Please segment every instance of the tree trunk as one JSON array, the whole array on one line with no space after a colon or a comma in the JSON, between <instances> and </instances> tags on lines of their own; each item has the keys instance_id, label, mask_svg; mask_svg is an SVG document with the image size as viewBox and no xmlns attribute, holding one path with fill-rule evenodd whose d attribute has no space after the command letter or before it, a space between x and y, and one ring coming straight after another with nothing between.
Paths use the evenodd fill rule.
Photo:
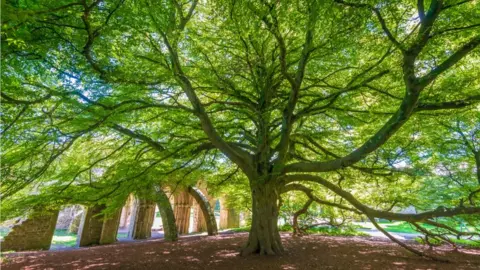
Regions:
<instances>
[{"instance_id":1,"label":"tree trunk","mask_svg":"<svg viewBox=\"0 0 480 270\"><path fill-rule=\"evenodd\" d=\"M260 184L259 181L251 187L252 193L252 223L247 244L240 253L243 256L256 253L264 255L272 255L281 254L283 251L281 240L277 225L278 219L278 206L279 194L273 184Z\"/></svg>"},{"instance_id":2,"label":"tree trunk","mask_svg":"<svg viewBox=\"0 0 480 270\"><path fill-rule=\"evenodd\" d=\"M293 218L293 226L292 224L293 230L293 235L296 236L302 236L304 233L305 235L305 230L301 229L298 223L298 219L300 215L307 213L308 209L312 203L314 201L311 199L309 199L304 205L301 209L294 213Z\"/></svg>"}]
</instances>

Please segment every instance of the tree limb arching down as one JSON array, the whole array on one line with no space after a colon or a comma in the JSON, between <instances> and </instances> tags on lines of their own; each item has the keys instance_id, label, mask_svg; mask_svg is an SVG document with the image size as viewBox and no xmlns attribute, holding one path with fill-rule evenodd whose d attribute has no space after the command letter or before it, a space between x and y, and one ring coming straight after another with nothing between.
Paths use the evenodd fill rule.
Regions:
<instances>
[{"instance_id":1,"label":"tree limb arching down","mask_svg":"<svg viewBox=\"0 0 480 270\"><path fill-rule=\"evenodd\" d=\"M281 195L284 191L299 190L307 193L309 200L371 218L399 220L413 224L426 223L458 236L458 231L446 221L462 217L476 227L479 217L478 198L480 194L478 129L480 80L478 74L480 36L476 13L479 7L472 1L396 1L388 3L373 0L357 1L175 1L83 0L76 2L66 1L41 1L37 3L3 2L2 71L2 200L16 202L33 190L43 190L52 201L76 200L82 197L92 201L121 197L127 193L160 182L167 186L186 185L196 172L214 172L220 167L247 180L251 199L252 221L248 242L241 253L280 254L283 249L277 225ZM404 207L413 205L426 211L417 214L398 214L384 207L399 199ZM429 204L414 195L425 191L445 200ZM340 203L318 197L315 192L342 198ZM388 194L360 193L374 188ZM442 189L433 190L432 186L441 185Z\"/></svg>"}]
</instances>

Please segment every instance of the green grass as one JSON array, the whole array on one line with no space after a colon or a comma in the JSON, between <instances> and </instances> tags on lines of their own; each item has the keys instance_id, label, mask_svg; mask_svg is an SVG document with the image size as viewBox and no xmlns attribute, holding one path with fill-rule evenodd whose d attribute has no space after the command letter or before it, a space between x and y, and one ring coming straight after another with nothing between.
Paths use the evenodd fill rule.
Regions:
<instances>
[{"instance_id":1,"label":"green grass","mask_svg":"<svg viewBox=\"0 0 480 270\"><path fill-rule=\"evenodd\" d=\"M117 239L120 238L127 238L128 237L128 233L118 233L117 235Z\"/></svg>"},{"instance_id":2,"label":"green grass","mask_svg":"<svg viewBox=\"0 0 480 270\"><path fill-rule=\"evenodd\" d=\"M456 244L460 246L478 249L480 249L480 241L476 240L462 239L453 238L453 237L449 240ZM443 242L438 240L433 239L429 239L431 245L432 244L434 246L438 246L446 243ZM421 244L425 244L424 239L419 237L416 237L414 240L419 243Z\"/></svg>"},{"instance_id":3,"label":"green grass","mask_svg":"<svg viewBox=\"0 0 480 270\"><path fill-rule=\"evenodd\" d=\"M238 228L230 228L229 231L236 232L248 232L250 231L250 227L240 227Z\"/></svg>"},{"instance_id":4,"label":"green grass","mask_svg":"<svg viewBox=\"0 0 480 270\"><path fill-rule=\"evenodd\" d=\"M419 233L414 229L415 227L406 222L402 222L400 223L394 223L390 225L386 225L382 227L384 227L386 231L390 232L407 233ZM426 224L421 224L421 228L422 227L428 230L435 228L436 227Z\"/></svg>"},{"instance_id":5,"label":"green grass","mask_svg":"<svg viewBox=\"0 0 480 270\"><path fill-rule=\"evenodd\" d=\"M451 238L451 241L459 245L468 247L480 249L480 241L477 240L477 241L466 239L461 239Z\"/></svg>"},{"instance_id":6,"label":"green grass","mask_svg":"<svg viewBox=\"0 0 480 270\"><path fill-rule=\"evenodd\" d=\"M8 228L0 228L0 239L2 239L9 233L10 229Z\"/></svg>"},{"instance_id":7,"label":"green grass","mask_svg":"<svg viewBox=\"0 0 480 270\"><path fill-rule=\"evenodd\" d=\"M415 229L415 227L406 222L393 222L395 223L387 224L382 224L381 226L385 228L385 230L389 232L408 233L418 233ZM425 224L421 223L420 226L425 229L428 230L434 229L437 227L431 226L433 225ZM465 227L469 231L474 231L474 227ZM461 231L461 230L460 226L456 226L455 229L459 231ZM463 231L466 231L464 226Z\"/></svg>"},{"instance_id":8,"label":"green grass","mask_svg":"<svg viewBox=\"0 0 480 270\"><path fill-rule=\"evenodd\" d=\"M52 241L52 247L74 247L76 246L77 236L76 234L70 233L65 229L56 229Z\"/></svg>"},{"instance_id":9,"label":"green grass","mask_svg":"<svg viewBox=\"0 0 480 270\"><path fill-rule=\"evenodd\" d=\"M366 233L358 231L356 228L352 227L339 228L337 227L315 227L307 230L308 233L325 235L332 236L369 236Z\"/></svg>"}]
</instances>

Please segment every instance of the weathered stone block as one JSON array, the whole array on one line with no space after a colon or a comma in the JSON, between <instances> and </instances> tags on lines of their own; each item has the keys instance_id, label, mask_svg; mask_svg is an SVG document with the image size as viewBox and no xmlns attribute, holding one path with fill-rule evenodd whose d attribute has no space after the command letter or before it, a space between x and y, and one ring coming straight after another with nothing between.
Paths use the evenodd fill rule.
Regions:
<instances>
[{"instance_id":1,"label":"weathered stone block","mask_svg":"<svg viewBox=\"0 0 480 270\"><path fill-rule=\"evenodd\" d=\"M88 246L98 244L100 244L100 242L103 226L103 216L100 212L106 207L103 205L95 205L97 206L88 207L85 212L82 218L82 221L79 228L77 240L77 245L81 247L84 246Z\"/></svg>"},{"instance_id":2,"label":"weathered stone block","mask_svg":"<svg viewBox=\"0 0 480 270\"><path fill-rule=\"evenodd\" d=\"M177 228L179 234L185 234L189 233L190 217L190 213L191 207L193 203L193 199L186 190L174 194L174 211Z\"/></svg>"},{"instance_id":3,"label":"weathered stone block","mask_svg":"<svg viewBox=\"0 0 480 270\"><path fill-rule=\"evenodd\" d=\"M4 239L1 245L2 251L15 250L13 251L36 250L49 250L55 229L59 211L57 210L34 210L26 220L14 226L8 235Z\"/></svg>"},{"instance_id":4,"label":"weathered stone block","mask_svg":"<svg viewBox=\"0 0 480 270\"><path fill-rule=\"evenodd\" d=\"M151 228L152 228L155 216L155 202L151 200L141 199L135 199L133 212L131 218L128 237L132 239L147 239L151 237Z\"/></svg>"},{"instance_id":5,"label":"weathered stone block","mask_svg":"<svg viewBox=\"0 0 480 270\"><path fill-rule=\"evenodd\" d=\"M236 228L240 226L240 213L236 210L228 207L227 203L226 202L226 198L222 198L221 200L220 198L220 229Z\"/></svg>"},{"instance_id":6,"label":"weathered stone block","mask_svg":"<svg viewBox=\"0 0 480 270\"><path fill-rule=\"evenodd\" d=\"M173 210L170 202L168 197L164 191L163 191L159 185L155 187L156 200L160 213L162 220L163 227L164 233L164 239L167 241L176 241L178 238L178 234L176 226L175 218Z\"/></svg>"},{"instance_id":7,"label":"weathered stone block","mask_svg":"<svg viewBox=\"0 0 480 270\"><path fill-rule=\"evenodd\" d=\"M206 223L208 235L216 235L218 234L218 230L213 210L206 196L198 189L194 187L190 187L189 186L188 191L192 198L196 199L195 200L199 205L202 211Z\"/></svg>"},{"instance_id":8,"label":"weathered stone block","mask_svg":"<svg viewBox=\"0 0 480 270\"><path fill-rule=\"evenodd\" d=\"M119 226L120 221L120 217L122 209L120 207L113 215L109 216L105 216L104 219L101 236L100 240L100 244L108 244L113 243L117 241L117 234Z\"/></svg>"}]
</instances>

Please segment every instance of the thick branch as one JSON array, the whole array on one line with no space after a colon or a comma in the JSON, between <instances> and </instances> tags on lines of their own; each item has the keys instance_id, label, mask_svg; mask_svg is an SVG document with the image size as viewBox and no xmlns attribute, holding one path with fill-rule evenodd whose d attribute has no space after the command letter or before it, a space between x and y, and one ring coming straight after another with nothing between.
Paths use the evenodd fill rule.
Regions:
<instances>
[{"instance_id":1,"label":"thick branch","mask_svg":"<svg viewBox=\"0 0 480 270\"><path fill-rule=\"evenodd\" d=\"M474 96L468 97L464 99L459 100L442 102L438 103L425 103L419 102L419 103L415 109L415 111L421 111L438 110L453 109L457 109L464 108L477 103L480 102L480 95L476 95Z\"/></svg>"},{"instance_id":2,"label":"thick branch","mask_svg":"<svg viewBox=\"0 0 480 270\"><path fill-rule=\"evenodd\" d=\"M158 151L162 151L166 149L159 143L148 137L144 135L123 127L117 124L114 124L110 127L118 131L123 134L128 136L132 138L138 139L143 141Z\"/></svg>"},{"instance_id":3,"label":"thick branch","mask_svg":"<svg viewBox=\"0 0 480 270\"><path fill-rule=\"evenodd\" d=\"M167 34L161 31L161 35L170 55L172 68L175 78L180 85L187 96L193 108L193 112L199 119L203 130L212 143L231 160L236 164L249 176L253 176L254 171L251 165L251 156L246 152L238 148L234 149L220 136L211 121L211 120L206 112L204 107L197 95L187 75L183 72L178 55L177 51L169 41ZM150 17L155 21L154 17L150 13Z\"/></svg>"},{"instance_id":4,"label":"thick branch","mask_svg":"<svg viewBox=\"0 0 480 270\"><path fill-rule=\"evenodd\" d=\"M480 207L464 207L462 206L454 208L448 208L440 207L434 210L423 212L424 213L413 214L395 213L387 211L377 210L365 205L359 201L350 193L323 178L322 177L304 174L298 174L296 175L291 175L285 176L286 183L290 183L296 181L305 181L317 183L329 189L346 200L356 208L367 215L372 217L411 222L422 222L431 219L441 217L450 217L467 214L480 214Z\"/></svg>"},{"instance_id":5,"label":"thick branch","mask_svg":"<svg viewBox=\"0 0 480 270\"><path fill-rule=\"evenodd\" d=\"M478 46L480 45L480 35L477 35L459 49L449 57L442 63L431 71L426 75L419 79L419 84L424 87L434 80L441 74L457 63Z\"/></svg>"},{"instance_id":6,"label":"thick branch","mask_svg":"<svg viewBox=\"0 0 480 270\"><path fill-rule=\"evenodd\" d=\"M309 198L310 199L320 204L326 205L338 208L349 211L351 211L357 214L361 214L363 213L357 210L358 209L353 208L340 204L327 201L319 199L319 198L314 195L313 194L313 190L304 186L300 184L294 183L286 185L282 191L282 193L285 193L291 191L301 191L306 194Z\"/></svg>"},{"instance_id":7,"label":"thick branch","mask_svg":"<svg viewBox=\"0 0 480 270\"><path fill-rule=\"evenodd\" d=\"M321 162L300 162L285 166L284 172L322 172L338 170L339 169L350 166L363 159L367 155L380 147L398 130L403 126L414 111L419 96L419 92L413 91L408 91L400 107L381 129L361 146L342 158L338 158L333 160Z\"/></svg>"}]
</instances>

